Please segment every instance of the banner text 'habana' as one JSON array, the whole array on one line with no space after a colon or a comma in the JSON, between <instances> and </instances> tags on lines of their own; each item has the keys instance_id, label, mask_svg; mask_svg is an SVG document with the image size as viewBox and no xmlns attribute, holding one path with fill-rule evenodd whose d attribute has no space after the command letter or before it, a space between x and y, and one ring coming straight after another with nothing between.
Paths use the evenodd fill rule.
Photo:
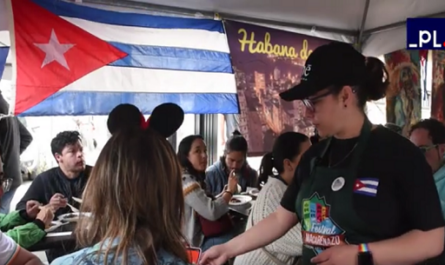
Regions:
<instances>
[{"instance_id":1,"label":"banner text 'habana'","mask_svg":"<svg viewBox=\"0 0 445 265\"><path fill-rule=\"evenodd\" d=\"M241 50L243 53L246 49L246 45L248 48L248 52L252 54L258 53L292 58L293 59L298 58L306 60L312 52L309 48L308 40L304 39L303 41L301 50L298 53L294 47L285 45L273 44L271 40L271 34L268 32L265 33L264 40L257 41L255 38L255 33L253 32L250 33L250 38L248 38L248 33L244 28L240 28L237 33L242 35L242 39L238 39L241 46Z\"/></svg>"}]
</instances>

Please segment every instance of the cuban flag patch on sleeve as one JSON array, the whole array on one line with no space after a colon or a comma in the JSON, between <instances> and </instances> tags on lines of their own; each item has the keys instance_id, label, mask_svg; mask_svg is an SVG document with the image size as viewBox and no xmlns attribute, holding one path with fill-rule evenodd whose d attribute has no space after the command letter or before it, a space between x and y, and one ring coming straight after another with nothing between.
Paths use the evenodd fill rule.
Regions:
<instances>
[{"instance_id":1,"label":"cuban flag patch on sleeve","mask_svg":"<svg viewBox=\"0 0 445 265\"><path fill-rule=\"evenodd\" d=\"M375 178L357 178L354 187L354 193L374 197L377 195L377 191L379 183L379 179Z\"/></svg>"}]
</instances>

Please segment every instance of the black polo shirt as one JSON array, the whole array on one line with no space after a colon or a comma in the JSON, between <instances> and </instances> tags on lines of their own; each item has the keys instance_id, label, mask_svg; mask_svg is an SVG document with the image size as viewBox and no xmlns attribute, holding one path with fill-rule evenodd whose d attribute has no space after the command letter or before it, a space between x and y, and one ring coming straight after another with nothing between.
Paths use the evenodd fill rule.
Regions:
<instances>
[{"instance_id":1,"label":"black polo shirt","mask_svg":"<svg viewBox=\"0 0 445 265\"><path fill-rule=\"evenodd\" d=\"M359 217L369 224L370 233L381 240L397 237L411 230L419 230L426 231L445 226L438 194L434 181L432 171L420 150L407 139L383 127L379 126L372 131L357 173L357 177L375 178L379 180L376 196L365 196L357 193L353 194L353 206ZM319 156L325 146L326 140L314 145L303 155L293 181L289 186L282 199L281 204L287 210L295 212L295 202L301 184L310 174L310 165L312 158ZM319 163L327 165L330 158L330 165L347 166L351 157L345 158L357 142L358 138L344 140L332 139L330 149Z\"/></svg>"}]
</instances>

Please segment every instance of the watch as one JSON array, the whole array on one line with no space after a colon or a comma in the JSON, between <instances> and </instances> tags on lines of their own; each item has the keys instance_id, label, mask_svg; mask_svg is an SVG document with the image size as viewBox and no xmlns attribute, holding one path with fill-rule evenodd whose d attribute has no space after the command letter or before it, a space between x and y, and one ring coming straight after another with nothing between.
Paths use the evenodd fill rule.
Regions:
<instances>
[{"instance_id":1,"label":"watch","mask_svg":"<svg viewBox=\"0 0 445 265\"><path fill-rule=\"evenodd\" d=\"M368 247L368 244L361 244L357 247L359 247L358 258L358 265L374 265L373 258L372 254Z\"/></svg>"}]
</instances>

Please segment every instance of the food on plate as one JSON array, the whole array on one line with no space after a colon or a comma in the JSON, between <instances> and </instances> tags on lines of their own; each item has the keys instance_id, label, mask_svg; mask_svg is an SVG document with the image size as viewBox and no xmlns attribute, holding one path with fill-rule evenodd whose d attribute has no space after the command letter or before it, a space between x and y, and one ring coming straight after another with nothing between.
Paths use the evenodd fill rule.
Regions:
<instances>
[{"instance_id":1,"label":"food on plate","mask_svg":"<svg viewBox=\"0 0 445 265\"><path fill-rule=\"evenodd\" d=\"M233 198L229 201L232 203L241 203L241 200L235 199L237 198Z\"/></svg>"},{"instance_id":2,"label":"food on plate","mask_svg":"<svg viewBox=\"0 0 445 265\"><path fill-rule=\"evenodd\" d=\"M80 216L79 215L75 214L68 214L63 217L66 219L76 218Z\"/></svg>"}]
</instances>

